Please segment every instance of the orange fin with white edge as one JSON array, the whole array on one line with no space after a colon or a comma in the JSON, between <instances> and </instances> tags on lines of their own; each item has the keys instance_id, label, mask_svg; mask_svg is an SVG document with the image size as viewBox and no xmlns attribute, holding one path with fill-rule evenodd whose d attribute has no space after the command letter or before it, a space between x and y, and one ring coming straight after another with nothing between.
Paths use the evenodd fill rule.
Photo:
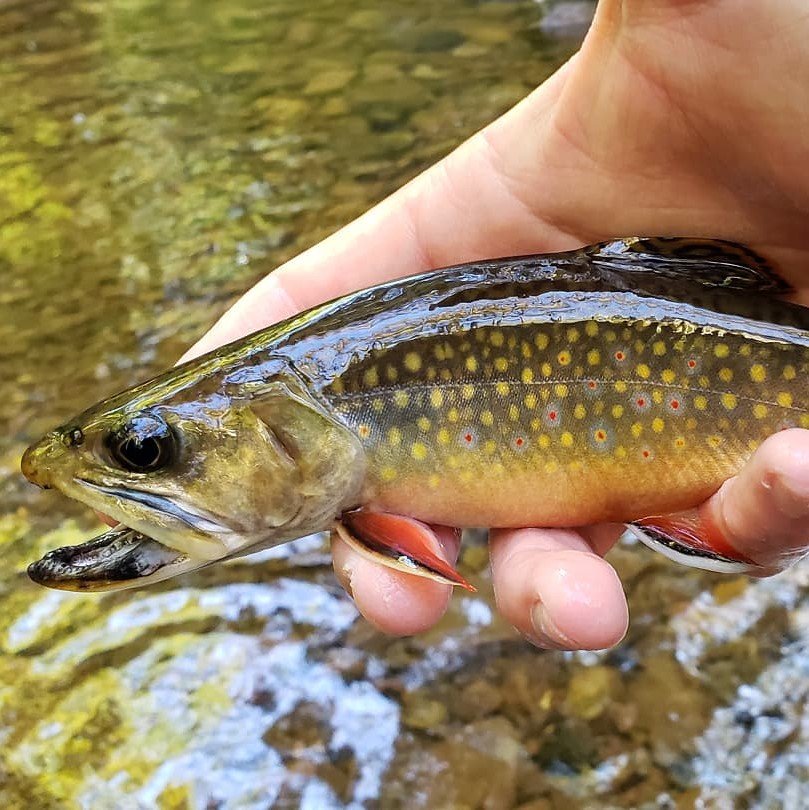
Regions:
<instances>
[{"instance_id":1,"label":"orange fin with white edge","mask_svg":"<svg viewBox=\"0 0 809 810\"><path fill-rule=\"evenodd\" d=\"M678 563L719 573L748 573L756 571L760 566L733 548L700 508L667 515L659 515L646 517L627 525L629 532L646 545Z\"/></svg>"},{"instance_id":2,"label":"orange fin with white edge","mask_svg":"<svg viewBox=\"0 0 809 810\"><path fill-rule=\"evenodd\" d=\"M435 536L426 524L412 518L388 513L359 510L343 514L335 526L335 533L352 548L367 559L398 571L427 578L445 584L461 587L472 592L477 590L461 576L453 567L440 556Z\"/></svg>"}]
</instances>

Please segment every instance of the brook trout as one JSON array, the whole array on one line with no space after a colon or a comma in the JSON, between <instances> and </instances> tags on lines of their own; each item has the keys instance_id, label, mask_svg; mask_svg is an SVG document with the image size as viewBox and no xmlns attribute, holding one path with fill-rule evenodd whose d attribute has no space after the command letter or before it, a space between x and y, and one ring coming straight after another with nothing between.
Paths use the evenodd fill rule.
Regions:
<instances>
[{"instance_id":1,"label":"brook trout","mask_svg":"<svg viewBox=\"0 0 809 810\"><path fill-rule=\"evenodd\" d=\"M755 564L724 544L697 507L742 466L765 438L789 426L809 427L806 372L809 365L809 310L776 298L790 290L755 253L737 244L706 239L628 238L561 253L477 262L390 282L324 304L171 370L86 411L27 450L21 464L26 477L114 517L121 525L80 546L54 550L28 569L33 580L55 588L96 590L139 585L334 527L356 548L389 566L447 582L466 584L454 569L431 552L421 522L463 527L579 526L606 521L627 523L644 542L687 564L725 571L749 570Z\"/></svg>"}]
</instances>

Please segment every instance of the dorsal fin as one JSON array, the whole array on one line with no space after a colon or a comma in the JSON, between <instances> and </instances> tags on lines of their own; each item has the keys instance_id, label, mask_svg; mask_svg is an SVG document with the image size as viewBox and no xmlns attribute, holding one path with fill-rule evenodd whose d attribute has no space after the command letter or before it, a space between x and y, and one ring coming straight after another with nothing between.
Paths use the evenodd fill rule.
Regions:
<instances>
[{"instance_id":1,"label":"dorsal fin","mask_svg":"<svg viewBox=\"0 0 809 810\"><path fill-rule=\"evenodd\" d=\"M667 276L675 280L685 280L712 287L761 292L771 295L782 295L792 291L790 285L778 276L764 259L748 247L734 242L716 239L681 237L631 237L597 244L586 250L594 264L603 264L617 269L622 267L636 272L647 270L659 276Z\"/></svg>"}]
</instances>

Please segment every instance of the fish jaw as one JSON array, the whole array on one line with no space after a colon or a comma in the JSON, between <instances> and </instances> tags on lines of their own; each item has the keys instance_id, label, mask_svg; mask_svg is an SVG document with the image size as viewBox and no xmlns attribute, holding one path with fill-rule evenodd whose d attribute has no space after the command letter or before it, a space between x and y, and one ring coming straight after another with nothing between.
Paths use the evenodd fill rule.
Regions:
<instances>
[{"instance_id":1,"label":"fish jaw","mask_svg":"<svg viewBox=\"0 0 809 810\"><path fill-rule=\"evenodd\" d=\"M97 592L138 587L173 577L205 565L206 561L193 559L125 526L118 526L80 545L63 547L50 551L42 558L28 567L28 575L36 583L53 589L84 592Z\"/></svg>"}]
</instances>

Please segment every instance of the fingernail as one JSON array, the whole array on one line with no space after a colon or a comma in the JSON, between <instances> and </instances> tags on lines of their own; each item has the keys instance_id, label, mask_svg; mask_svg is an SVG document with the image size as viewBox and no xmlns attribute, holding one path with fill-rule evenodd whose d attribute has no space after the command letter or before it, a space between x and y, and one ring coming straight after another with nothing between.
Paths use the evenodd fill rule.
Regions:
<instances>
[{"instance_id":1,"label":"fingernail","mask_svg":"<svg viewBox=\"0 0 809 810\"><path fill-rule=\"evenodd\" d=\"M538 642L543 646L567 650L576 648L576 644L558 628L542 602L536 602L531 611L531 624L537 636Z\"/></svg>"},{"instance_id":2,"label":"fingernail","mask_svg":"<svg viewBox=\"0 0 809 810\"><path fill-rule=\"evenodd\" d=\"M335 570L335 574L339 582L351 599L354 599L352 584L353 570L348 564L344 564L340 568Z\"/></svg>"}]
</instances>

